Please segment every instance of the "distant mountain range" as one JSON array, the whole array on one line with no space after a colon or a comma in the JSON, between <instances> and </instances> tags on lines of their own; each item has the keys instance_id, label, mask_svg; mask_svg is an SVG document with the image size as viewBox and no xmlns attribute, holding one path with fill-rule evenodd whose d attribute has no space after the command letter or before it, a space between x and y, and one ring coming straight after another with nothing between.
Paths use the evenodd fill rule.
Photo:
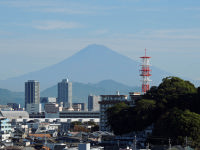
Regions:
<instances>
[{"instance_id":1,"label":"distant mountain range","mask_svg":"<svg viewBox=\"0 0 200 150\"><path fill-rule=\"evenodd\" d=\"M93 95L114 94L118 91L121 93L119 94L127 94L127 96L129 92L138 91L140 92L141 91L140 87L133 87L129 86L116 82L112 80L105 80L95 84L87 84L75 82L72 83L72 87L73 95L72 93L73 101L74 102L87 102L88 95L92 94ZM56 85L41 92L41 96L48 96L57 97L57 85Z\"/></svg>"},{"instance_id":2,"label":"distant mountain range","mask_svg":"<svg viewBox=\"0 0 200 150\"><path fill-rule=\"evenodd\" d=\"M40 83L41 90L43 90L57 84L60 81L64 78L69 78L71 81L85 83L96 83L105 80L111 79L118 82L131 86L138 86L141 84L139 74L139 70L140 64L137 62L110 49L101 45L97 45L93 44L95 45L90 45L72 56L66 59L59 63L45 68L38 71L33 72L20 76L0 81L0 88L4 88L9 89L13 91L24 91L24 83L28 80L38 80ZM161 70L157 68L152 66L152 78L151 76L152 81L151 85L158 85L164 77L171 75L170 73Z\"/></svg>"},{"instance_id":3,"label":"distant mountain range","mask_svg":"<svg viewBox=\"0 0 200 150\"><path fill-rule=\"evenodd\" d=\"M8 103L18 103L22 105L24 105L24 92L13 92L9 90L5 89L1 89L0 87L0 105L6 105Z\"/></svg>"},{"instance_id":4,"label":"distant mountain range","mask_svg":"<svg viewBox=\"0 0 200 150\"><path fill-rule=\"evenodd\" d=\"M95 84L87 84L75 82L72 83L73 98L73 102L83 102L87 103L87 99L89 94L95 95L112 94L116 94L116 91L119 91L121 95L122 94L128 94L129 92L136 91L141 91L140 87L133 87L122 84L112 80L105 80ZM23 106L24 104L24 92L14 92L4 89L0 89L0 104L6 104L10 102L19 103ZM57 85L51 87L46 89L47 90L42 91L40 95L42 96L57 97Z\"/></svg>"}]
</instances>

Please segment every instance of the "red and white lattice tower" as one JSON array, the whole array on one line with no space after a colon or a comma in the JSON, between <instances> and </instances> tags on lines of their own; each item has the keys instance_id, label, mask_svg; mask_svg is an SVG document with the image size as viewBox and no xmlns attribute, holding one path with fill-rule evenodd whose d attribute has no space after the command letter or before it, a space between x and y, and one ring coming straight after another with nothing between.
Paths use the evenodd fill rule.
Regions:
<instances>
[{"instance_id":1,"label":"red and white lattice tower","mask_svg":"<svg viewBox=\"0 0 200 150\"><path fill-rule=\"evenodd\" d=\"M149 84L151 80L150 79L151 74L149 73L151 72L150 67L150 61L149 61L151 57L147 56L146 55L146 48L145 51L145 56L139 58L143 59L142 60L141 68L140 72L141 72L140 76L142 77L142 93L146 93L150 88L150 84Z\"/></svg>"}]
</instances>

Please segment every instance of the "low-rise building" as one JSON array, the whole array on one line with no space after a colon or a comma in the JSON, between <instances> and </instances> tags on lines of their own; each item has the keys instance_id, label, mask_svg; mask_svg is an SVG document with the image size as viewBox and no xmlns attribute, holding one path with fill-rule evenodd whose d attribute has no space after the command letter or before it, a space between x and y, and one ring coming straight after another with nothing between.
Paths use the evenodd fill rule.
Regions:
<instances>
[{"instance_id":1,"label":"low-rise building","mask_svg":"<svg viewBox=\"0 0 200 150\"><path fill-rule=\"evenodd\" d=\"M40 103L45 103L43 104L50 103L56 103L57 99L54 97L40 97Z\"/></svg>"},{"instance_id":2,"label":"low-rise building","mask_svg":"<svg viewBox=\"0 0 200 150\"><path fill-rule=\"evenodd\" d=\"M81 150L90 150L90 143L81 143L78 145L78 149Z\"/></svg>"},{"instance_id":3,"label":"low-rise building","mask_svg":"<svg viewBox=\"0 0 200 150\"><path fill-rule=\"evenodd\" d=\"M127 103L128 104L131 102L128 99L128 95L122 95L116 94L118 95L101 95L101 101L99 102L100 106L100 131L110 131L110 127L106 125L108 124L105 123L107 123L107 119L106 110L111 107L118 103L123 102Z\"/></svg>"},{"instance_id":4,"label":"low-rise building","mask_svg":"<svg viewBox=\"0 0 200 150\"><path fill-rule=\"evenodd\" d=\"M21 109L20 104L14 103L7 103L8 107L10 107L14 110L21 110L22 108Z\"/></svg>"},{"instance_id":5,"label":"low-rise building","mask_svg":"<svg viewBox=\"0 0 200 150\"><path fill-rule=\"evenodd\" d=\"M73 105L72 105L73 109L75 108L75 109L77 109L77 108L80 109L80 111L87 111L86 103L73 103ZM74 111L77 111L77 110L74 110ZM78 111L79 111L79 110Z\"/></svg>"},{"instance_id":6,"label":"low-rise building","mask_svg":"<svg viewBox=\"0 0 200 150\"><path fill-rule=\"evenodd\" d=\"M26 111L30 114L35 114L43 112L42 111L42 104L41 104L29 103L31 104L27 104L26 107Z\"/></svg>"},{"instance_id":7,"label":"low-rise building","mask_svg":"<svg viewBox=\"0 0 200 150\"><path fill-rule=\"evenodd\" d=\"M73 104L75 103L73 103L72 107L74 110L75 111L82 111L82 105L78 103Z\"/></svg>"},{"instance_id":8,"label":"low-rise building","mask_svg":"<svg viewBox=\"0 0 200 150\"><path fill-rule=\"evenodd\" d=\"M6 105L0 105L0 110L9 111L13 109L9 106L7 105Z\"/></svg>"},{"instance_id":9,"label":"low-rise building","mask_svg":"<svg viewBox=\"0 0 200 150\"><path fill-rule=\"evenodd\" d=\"M140 99L141 99L142 96L140 92L129 92L130 100L134 102Z\"/></svg>"},{"instance_id":10,"label":"low-rise building","mask_svg":"<svg viewBox=\"0 0 200 150\"><path fill-rule=\"evenodd\" d=\"M93 119L98 118L99 118L99 111L94 112L84 111L62 111L61 113L60 111L60 116L58 117L63 118L92 118L90 119L95 118Z\"/></svg>"},{"instance_id":11,"label":"low-rise building","mask_svg":"<svg viewBox=\"0 0 200 150\"><path fill-rule=\"evenodd\" d=\"M12 134L13 129L12 131L10 120L6 118L0 118L0 135L1 141L4 141L10 138Z\"/></svg>"},{"instance_id":12,"label":"low-rise building","mask_svg":"<svg viewBox=\"0 0 200 150\"><path fill-rule=\"evenodd\" d=\"M59 112L62 111L62 107L59 107L59 105L55 103L46 103L44 108L45 110L45 118L59 118Z\"/></svg>"},{"instance_id":13,"label":"low-rise building","mask_svg":"<svg viewBox=\"0 0 200 150\"><path fill-rule=\"evenodd\" d=\"M57 102L57 98L53 97L40 97L40 102L42 106L42 111L44 111L45 107L44 109L45 105L45 104L50 103L56 103Z\"/></svg>"},{"instance_id":14,"label":"low-rise building","mask_svg":"<svg viewBox=\"0 0 200 150\"><path fill-rule=\"evenodd\" d=\"M0 111L0 116L7 118L11 120L12 119L28 119L29 117L29 115L27 111L2 111L4 110Z\"/></svg>"}]
</instances>

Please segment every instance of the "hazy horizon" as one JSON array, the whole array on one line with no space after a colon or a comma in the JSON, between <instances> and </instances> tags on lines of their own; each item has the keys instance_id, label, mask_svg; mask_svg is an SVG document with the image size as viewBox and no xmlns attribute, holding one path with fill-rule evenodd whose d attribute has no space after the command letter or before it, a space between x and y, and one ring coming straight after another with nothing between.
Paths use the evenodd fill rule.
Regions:
<instances>
[{"instance_id":1,"label":"hazy horizon","mask_svg":"<svg viewBox=\"0 0 200 150\"><path fill-rule=\"evenodd\" d=\"M139 61L139 57L144 55L144 49L147 48L147 54L151 56L152 65L178 76L185 77L195 80L200 80L200 70L197 69L200 62L199 58L200 54L199 47L200 33L199 22L200 1L190 1L184 0L180 2L179 0L171 1L164 0L162 1L152 0L148 1L144 0L133 0L89 1L71 1L73 0L55 2L51 0L47 1L41 0L20 0L16 1L12 0L0 1L0 10L1 14L0 19L0 67L1 71L0 76L0 80L18 76L27 73L39 70L57 63L71 56L80 50L91 44L101 44L113 50L134 60Z\"/></svg>"}]
</instances>

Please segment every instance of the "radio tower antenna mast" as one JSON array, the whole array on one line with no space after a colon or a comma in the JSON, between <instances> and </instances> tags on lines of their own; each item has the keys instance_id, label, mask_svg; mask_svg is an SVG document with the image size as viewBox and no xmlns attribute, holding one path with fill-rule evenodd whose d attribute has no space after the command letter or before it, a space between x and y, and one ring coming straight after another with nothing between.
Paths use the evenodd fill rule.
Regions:
<instances>
[{"instance_id":1,"label":"radio tower antenna mast","mask_svg":"<svg viewBox=\"0 0 200 150\"><path fill-rule=\"evenodd\" d=\"M150 58L152 57L146 56L146 47L145 49L145 56L139 58L143 59L142 60L141 68L140 73L141 71L140 75L142 78L142 93L146 93L150 88L150 84L149 84L151 80L150 79L151 74L149 73L151 72L150 67Z\"/></svg>"}]
</instances>

